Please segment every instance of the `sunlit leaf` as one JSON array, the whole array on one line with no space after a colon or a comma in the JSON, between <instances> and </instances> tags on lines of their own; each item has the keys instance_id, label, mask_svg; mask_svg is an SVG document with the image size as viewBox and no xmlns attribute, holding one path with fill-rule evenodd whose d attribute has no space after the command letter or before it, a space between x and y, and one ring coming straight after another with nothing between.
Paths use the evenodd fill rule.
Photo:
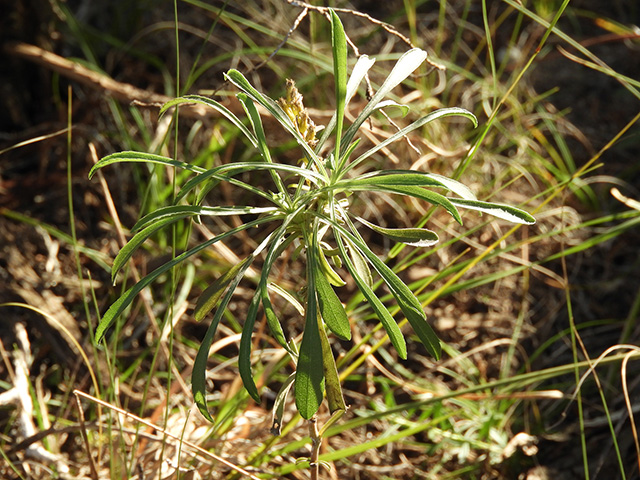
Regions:
<instances>
[{"instance_id":1,"label":"sunlit leaf","mask_svg":"<svg viewBox=\"0 0 640 480\"><path fill-rule=\"evenodd\" d=\"M235 114L218 102L212 99L198 95L186 95L171 100L163 105L160 111L161 116L170 108L177 105L187 103L198 103L209 107L220 113L234 124L252 144L255 147L257 147L257 142L255 137Z\"/></svg>"},{"instance_id":2,"label":"sunlit leaf","mask_svg":"<svg viewBox=\"0 0 640 480\"><path fill-rule=\"evenodd\" d=\"M379 226L369 222L362 218L358 217L357 218L360 222L377 232L396 242L401 242L411 246L422 247L426 247L431 246L437 243L439 239L436 233L430 230L422 228L387 228Z\"/></svg>"},{"instance_id":3,"label":"sunlit leaf","mask_svg":"<svg viewBox=\"0 0 640 480\"><path fill-rule=\"evenodd\" d=\"M146 163L157 164L185 169L197 173L201 173L205 171L203 168L162 156L148 153L129 151L124 151L109 155L99 160L91 169L88 175L90 180L98 169L117 163Z\"/></svg>"},{"instance_id":4,"label":"sunlit leaf","mask_svg":"<svg viewBox=\"0 0 640 480\"><path fill-rule=\"evenodd\" d=\"M337 234L336 239L344 261L357 286L376 314L379 320L385 329L392 344L402 359L407 359L407 354L406 343L403 335L400 329L388 310L373 291L369 283L362 278L359 271L355 266L351 259L352 258L346 251L345 243L349 243L345 237L344 241L341 235Z\"/></svg>"},{"instance_id":5,"label":"sunlit leaf","mask_svg":"<svg viewBox=\"0 0 640 480\"><path fill-rule=\"evenodd\" d=\"M463 208L484 212L496 217L513 223L531 225L536 223L535 218L523 210L512 206L475 200L458 199L450 198L449 199L453 204Z\"/></svg>"}]
</instances>

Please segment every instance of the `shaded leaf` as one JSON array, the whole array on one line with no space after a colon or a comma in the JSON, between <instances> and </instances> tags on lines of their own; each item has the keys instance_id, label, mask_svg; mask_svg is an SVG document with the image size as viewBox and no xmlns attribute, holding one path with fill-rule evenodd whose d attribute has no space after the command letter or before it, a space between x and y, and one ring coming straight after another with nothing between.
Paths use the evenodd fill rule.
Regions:
<instances>
[{"instance_id":1,"label":"shaded leaf","mask_svg":"<svg viewBox=\"0 0 640 480\"><path fill-rule=\"evenodd\" d=\"M345 248L342 236L336 233L336 240L346 266L353 278L358 288L369 303L381 323L386 331L392 344L402 359L407 359L407 354L406 343L403 335L395 320L373 291L369 283L362 278L359 271L355 266ZM351 243L344 237L344 241L348 244ZM353 247L354 252L357 250Z\"/></svg>"},{"instance_id":2,"label":"shaded leaf","mask_svg":"<svg viewBox=\"0 0 640 480\"><path fill-rule=\"evenodd\" d=\"M241 270L246 272L246 263L252 261L253 257L251 256L246 258L241 262L230 269L213 282L210 286L205 289L198 299L194 311L194 319L198 322L205 318L208 313L216 307L226 289L232 281L235 281L237 273Z\"/></svg>"},{"instance_id":3,"label":"shaded leaf","mask_svg":"<svg viewBox=\"0 0 640 480\"><path fill-rule=\"evenodd\" d=\"M296 406L301 416L308 420L316 413L323 399L323 390L322 386L324 378L322 351L322 346L319 331L316 297L316 290L315 274L317 268L315 264L315 255L309 253L307 261L307 302L305 326L297 363L295 385L295 396ZM308 251L313 252L313 248Z\"/></svg>"},{"instance_id":4,"label":"shaded leaf","mask_svg":"<svg viewBox=\"0 0 640 480\"><path fill-rule=\"evenodd\" d=\"M319 324L319 332L322 348L322 354L324 374L325 378L326 394L331 414L337 411L345 411L346 407L334 356L325 331L323 326Z\"/></svg>"},{"instance_id":5,"label":"shaded leaf","mask_svg":"<svg viewBox=\"0 0 640 480\"><path fill-rule=\"evenodd\" d=\"M347 340L351 340L351 333L349 320L342 304L329 282L321 270L317 270L315 275L317 296L320 311L322 318L331 331L343 339Z\"/></svg>"},{"instance_id":6,"label":"shaded leaf","mask_svg":"<svg viewBox=\"0 0 640 480\"><path fill-rule=\"evenodd\" d=\"M192 389L194 400L200 411L209 421L214 422L213 418L209 415L206 399L206 378L207 362L209 354L209 350L213 341L218 325L231 298L237 286L252 262L254 257L251 255L244 260L238 267L233 269L235 275L228 283L228 288L224 297L220 303L219 307L214 316L200 345L194 362L192 374Z\"/></svg>"}]
</instances>

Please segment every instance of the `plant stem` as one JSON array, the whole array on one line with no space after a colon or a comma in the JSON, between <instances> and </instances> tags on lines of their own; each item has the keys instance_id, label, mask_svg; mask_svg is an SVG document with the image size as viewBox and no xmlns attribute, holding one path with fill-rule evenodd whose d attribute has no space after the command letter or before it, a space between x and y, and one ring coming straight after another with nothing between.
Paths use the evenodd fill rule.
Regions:
<instances>
[{"instance_id":1,"label":"plant stem","mask_svg":"<svg viewBox=\"0 0 640 480\"><path fill-rule=\"evenodd\" d=\"M312 441L310 460L310 470L311 480L318 480L319 470L319 466L318 461L320 446L322 441L322 437L319 434L317 426L317 417L314 415L309 421L309 434Z\"/></svg>"}]
</instances>

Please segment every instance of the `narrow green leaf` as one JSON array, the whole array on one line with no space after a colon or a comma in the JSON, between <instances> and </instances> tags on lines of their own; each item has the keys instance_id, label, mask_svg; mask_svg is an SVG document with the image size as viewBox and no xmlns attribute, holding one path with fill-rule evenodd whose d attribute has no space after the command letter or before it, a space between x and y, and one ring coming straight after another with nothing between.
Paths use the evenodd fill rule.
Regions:
<instances>
[{"instance_id":1,"label":"narrow green leaf","mask_svg":"<svg viewBox=\"0 0 640 480\"><path fill-rule=\"evenodd\" d=\"M270 153L260 116L254 103L246 94L239 93L238 97L241 101L248 115L257 138L259 151L265 162L270 164L273 163ZM273 180L277 187L279 192L286 196L287 191L280 177L275 170L269 170Z\"/></svg>"},{"instance_id":2,"label":"narrow green leaf","mask_svg":"<svg viewBox=\"0 0 640 480\"><path fill-rule=\"evenodd\" d=\"M251 222L246 223L229 231L216 236L181 254L158 268L143 278L118 298L109 308L102 318L96 330L96 341L100 342L108 329L113 323L131 303L138 293L160 276L183 261L205 249L217 242L234 235L239 232L272 220L272 218L262 218Z\"/></svg>"},{"instance_id":3,"label":"narrow green leaf","mask_svg":"<svg viewBox=\"0 0 640 480\"><path fill-rule=\"evenodd\" d=\"M277 257L280 246L284 243L287 228L292 220L304 207L300 207L283 219L280 227L263 241L259 249L264 245L269 245L269 249L266 255L262 269L260 281L248 309L241 335L238 363L239 371L244 386L247 391L256 402L260 402L260 396L253 378L251 367L251 351L253 330L257 316L258 310L263 296L263 292L267 287L269 274Z\"/></svg>"},{"instance_id":4,"label":"narrow green leaf","mask_svg":"<svg viewBox=\"0 0 640 480\"><path fill-rule=\"evenodd\" d=\"M237 287L253 260L252 254L244 260L235 270L234 277L230 279L226 293L219 305L218 309L215 314L199 347L194 363L192 373L192 390L195 402L203 416L213 423L213 420L208 411L206 400L206 378L207 362L209 354L209 350L213 341L218 325L227 306Z\"/></svg>"},{"instance_id":5,"label":"narrow green leaf","mask_svg":"<svg viewBox=\"0 0 640 480\"><path fill-rule=\"evenodd\" d=\"M394 88L403 81L424 62L427 56L426 52L418 48L414 48L406 52L401 57L396 64L383 84L346 132L343 138L343 142L348 145L352 140L358 130L374 110L376 105Z\"/></svg>"},{"instance_id":6,"label":"narrow green leaf","mask_svg":"<svg viewBox=\"0 0 640 480\"><path fill-rule=\"evenodd\" d=\"M338 372L334 356L324 328L319 322L319 332L322 349L322 357L326 389L326 394L331 414L337 411L345 411L346 407L341 386Z\"/></svg>"},{"instance_id":7,"label":"narrow green leaf","mask_svg":"<svg viewBox=\"0 0 640 480\"><path fill-rule=\"evenodd\" d=\"M345 32L339 18L333 9L330 10L334 75L336 103L335 152L334 155L336 159L340 159L340 142L342 134L347 85L347 49Z\"/></svg>"},{"instance_id":8,"label":"narrow green leaf","mask_svg":"<svg viewBox=\"0 0 640 480\"><path fill-rule=\"evenodd\" d=\"M350 243L348 239L344 238L344 243L341 234L337 233L336 240L345 264L353 278L358 288L369 303L381 323L386 331L392 344L402 359L407 359L407 354L406 343L403 335L400 329L388 310L373 291L369 282L362 277L359 270L351 260L351 255L347 253L344 244L345 241L349 246ZM354 253L358 250L351 246L349 249ZM361 257L359 251L356 255Z\"/></svg>"},{"instance_id":9,"label":"narrow green leaf","mask_svg":"<svg viewBox=\"0 0 640 480\"><path fill-rule=\"evenodd\" d=\"M99 160L91 169L89 173L89 178L90 180L97 170L106 166L117 163L146 163L159 164L172 167L182 168L197 173L201 173L205 171L205 169L166 157L147 153L130 151L125 151L109 155Z\"/></svg>"},{"instance_id":10,"label":"narrow green leaf","mask_svg":"<svg viewBox=\"0 0 640 480\"><path fill-rule=\"evenodd\" d=\"M473 123L474 127L477 126L477 119L472 113L464 109L456 107L438 109L419 119L402 129L364 153L348 165L345 172L353 168L372 155L383 148L407 135L409 133L433 121L451 116L458 116L469 119ZM371 112L376 108L374 107Z\"/></svg>"},{"instance_id":11,"label":"narrow green leaf","mask_svg":"<svg viewBox=\"0 0 640 480\"><path fill-rule=\"evenodd\" d=\"M422 247L426 247L431 246L437 243L439 239L436 233L430 230L422 228L387 228L379 226L369 222L362 218L358 217L357 218L360 222L377 232L396 242L401 242L411 246Z\"/></svg>"},{"instance_id":12,"label":"narrow green leaf","mask_svg":"<svg viewBox=\"0 0 640 480\"><path fill-rule=\"evenodd\" d=\"M331 267L322 249L319 249L318 254L318 260L319 266L321 270L327 278L330 284L339 287L346 285L346 283L335 270Z\"/></svg>"},{"instance_id":13,"label":"narrow green leaf","mask_svg":"<svg viewBox=\"0 0 640 480\"><path fill-rule=\"evenodd\" d=\"M162 207L146 215L141 219L132 227L131 231L135 232L146 226L166 217L174 217L185 218L191 216L225 216L252 215L270 213L277 211L276 207L231 206L218 206L182 205L174 205L172 206Z\"/></svg>"},{"instance_id":14,"label":"narrow green leaf","mask_svg":"<svg viewBox=\"0 0 640 480\"><path fill-rule=\"evenodd\" d=\"M210 286L205 289L198 299L194 311L194 319L198 322L204 319L209 312L217 306L223 294L231 282L235 280L237 275L240 270L245 271L247 262L251 262L254 258L250 256L234 266L213 282Z\"/></svg>"},{"instance_id":15,"label":"narrow green leaf","mask_svg":"<svg viewBox=\"0 0 640 480\"><path fill-rule=\"evenodd\" d=\"M351 333L349 320L343 306L334 290L325 276L319 268L315 273L317 296L320 311L322 318L332 332L341 338L347 340L351 340Z\"/></svg>"},{"instance_id":16,"label":"narrow green leaf","mask_svg":"<svg viewBox=\"0 0 640 480\"><path fill-rule=\"evenodd\" d=\"M535 218L531 215L523 210L512 206L475 200L457 199L450 198L450 200L453 204L463 208L484 212L496 217L513 223L531 225L535 224L536 222Z\"/></svg>"},{"instance_id":17,"label":"narrow green leaf","mask_svg":"<svg viewBox=\"0 0 640 480\"><path fill-rule=\"evenodd\" d=\"M163 105L160 111L161 116L170 108L179 104L188 103L198 103L212 108L220 113L234 124L252 144L255 147L257 147L257 141L255 137L235 114L218 102L212 99L198 95L186 95L171 100Z\"/></svg>"},{"instance_id":18,"label":"narrow green leaf","mask_svg":"<svg viewBox=\"0 0 640 480\"><path fill-rule=\"evenodd\" d=\"M170 216L166 216L136 233L121 249L115 257L111 270L111 274L112 282L115 283L115 279L118 273L135 252L152 234L166 226L188 216L188 214L178 214Z\"/></svg>"},{"instance_id":19,"label":"narrow green leaf","mask_svg":"<svg viewBox=\"0 0 640 480\"><path fill-rule=\"evenodd\" d=\"M371 67L375 62L375 60L370 58L366 55L361 55L358 59L347 84L347 89L345 103L345 108L349 103L349 102L356 92L358 87ZM320 139L315 149L316 152L320 152L321 148L334 130L336 123L336 113L334 113L331 119L323 131Z\"/></svg>"},{"instance_id":20,"label":"narrow green leaf","mask_svg":"<svg viewBox=\"0 0 640 480\"><path fill-rule=\"evenodd\" d=\"M319 332L315 275L317 269L312 248L308 250L309 254L307 260L307 301L305 326L297 363L295 385L295 396L296 406L301 416L306 419L310 419L318 410L323 398L323 387L324 374L322 365L322 346Z\"/></svg>"},{"instance_id":21,"label":"narrow green leaf","mask_svg":"<svg viewBox=\"0 0 640 480\"><path fill-rule=\"evenodd\" d=\"M345 240L347 244L347 249L353 264L354 269L366 284L368 287L373 288L373 278L370 269L366 260L355 246L346 239Z\"/></svg>"},{"instance_id":22,"label":"narrow green leaf","mask_svg":"<svg viewBox=\"0 0 640 480\"><path fill-rule=\"evenodd\" d=\"M450 198L444 196L418 186L381 185L374 183L368 183L364 182L359 184L349 184L345 190L352 191L378 191L411 196L426 201L435 205L441 206L460 224L462 224L462 220L458 211Z\"/></svg>"},{"instance_id":23,"label":"narrow green leaf","mask_svg":"<svg viewBox=\"0 0 640 480\"><path fill-rule=\"evenodd\" d=\"M270 199L269 195L261 190L253 186L230 177L229 176L249 171L254 172L265 170L281 171L293 174L298 175L315 184L324 183L325 178L312 170L291 165L275 163L247 162L238 162L236 163L221 165L205 171L187 181L178 193L176 197L176 202L178 202L192 190L204 182L214 179L230 183L258 195Z\"/></svg>"},{"instance_id":24,"label":"narrow green leaf","mask_svg":"<svg viewBox=\"0 0 640 480\"><path fill-rule=\"evenodd\" d=\"M436 360L440 358L441 352L441 347L440 342L432 328L428 325L424 311L419 301L405 283L401 281L397 275L369 249L367 245L361 241L348 231L341 225L335 222L331 221L334 228L351 241L356 246L372 265L380 275L388 286L402 311L418 336L428 351Z\"/></svg>"},{"instance_id":25,"label":"narrow green leaf","mask_svg":"<svg viewBox=\"0 0 640 480\"><path fill-rule=\"evenodd\" d=\"M273 336L280 345L287 350L290 350L283 330L279 320L278 319L269 297L268 288L264 288L262 291L262 302L268 324Z\"/></svg>"}]
</instances>

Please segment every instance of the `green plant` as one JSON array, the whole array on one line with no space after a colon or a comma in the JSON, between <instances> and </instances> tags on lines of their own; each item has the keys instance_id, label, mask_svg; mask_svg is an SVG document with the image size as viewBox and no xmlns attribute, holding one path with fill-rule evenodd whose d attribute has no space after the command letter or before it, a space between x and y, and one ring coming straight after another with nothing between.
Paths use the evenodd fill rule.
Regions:
<instances>
[{"instance_id":1,"label":"green plant","mask_svg":"<svg viewBox=\"0 0 640 480\"><path fill-rule=\"evenodd\" d=\"M100 322L95 335L99 341L140 291L164 273L214 244L254 227L270 225L257 248L204 291L197 303L194 314L197 321L215 311L194 363L192 382L194 398L202 414L211 419L207 409L205 382L206 361L217 327L234 292L256 258L264 253L259 279L246 315L240 344L239 369L245 388L256 401L261 400L251 370L252 335L261 304L274 338L296 363L296 371L285 383L276 401L275 410L281 409L290 387L295 385L296 406L304 418L312 420L326 394L331 412L339 415L346 407L326 330L347 341L352 337L349 318L334 289L346 283L330 264L344 266L384 327L399 356L406 360L407 351L404 337L394 318L375 292L370 265L388 287L414 331L432 356L439 359L441 351L440 341L428 323L421 304L409 288L369 247L354 224L355 220L394 241L421 247L433 245L439 240L436 232L423 228L384 228L349 213L351 195L360 191L379 192L409 196L443 207L458 223L462 223L458 207L484 212L515 223L531 224L536 222L531 215L515 207L479 201L465 185L449 178L419 171L391 170L374 171L352 179L348 174L382 148L433 121L451 116L463 117L477 124L476 118L468 111L458 108L445 108L429 113L352 160L360 139L355 138L360 127L375 111L388 107L398 107L406 114L408 107L384 98L423 63L427 52L412 48L400 58L385 81L351 125L344 126L344 110L374 61L363 54L347 79L347 50L344 30L336 14L331 11L336 111L319 139L315 137L318 129L310 119L293 82L288 82L286 97L276 101L256 90L239 71L227 71L226 78L242 92L237 95L247 115L249 127L223 105L206 97L191 95L176 98L163 106L162 112L185 103L197 103L209 106L232 122L259 152L262 160L255 162L234 162L209 169L204 169L172 158L139 152L123 152L105 157L96 164L89 174L116 162L144 162L185 169L194 174L177 193L174 204L160 208L143 217L133 228L135 234L115 258L111 273L114 279L136 250L155 232L183 219L199 221L201 216L253 215L257 217L200 244L175 257L142 279L113 303ZM287 295L291 302L298 304L305 317L304 333L299 345L287 339L270 298L271 292L285 292L269 280L275 261L291 248L306 255L306 297L302 303ZM265 108L295 140L304 154L300 165L280 163L272 157L257 106ZM262 199L268 206L207 206L203 204L207 194L224 181ZM273 191L249 184L235 177L241 173L262 171L270 175ZM433 190L447 190L460 197L447 197ZM335 142L328 151L324 148L331 136Z\"/></svg>"}]
</instances>

